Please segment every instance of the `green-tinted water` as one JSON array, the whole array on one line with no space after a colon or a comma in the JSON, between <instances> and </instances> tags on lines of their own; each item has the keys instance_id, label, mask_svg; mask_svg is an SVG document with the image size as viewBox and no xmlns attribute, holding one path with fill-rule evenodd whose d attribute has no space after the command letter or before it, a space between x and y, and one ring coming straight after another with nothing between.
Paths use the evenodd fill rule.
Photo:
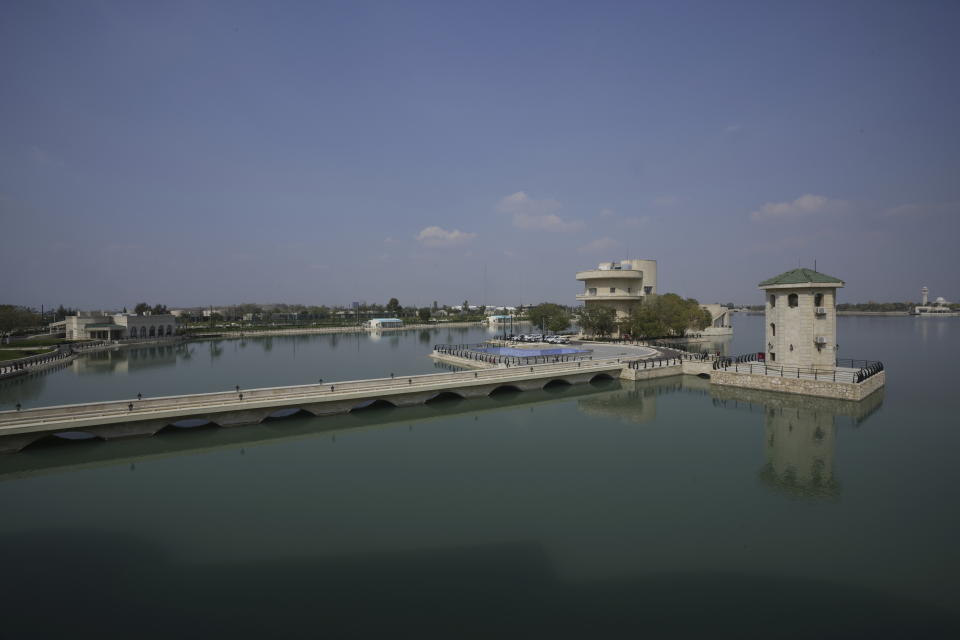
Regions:
<instances>
[{"instance_id":1,"label":"green-tinted water","mask_svg":"<svg viewBox=\"0 0 960 640\"><path fill-rule=\"evenodd\" d=\"M858 404L715 388L695 377L571 387L405 409L370 410L333 418L287 418L248 428L170 431L153 438L126 442L71 442L0 458L0 520L5 618L0 637L341 636L700 636L708 635L949 637L960 628L957 597L960 476L952 457L960 441L954 419L960 404L949 365L960 356L957 319L841 318L841 357L881 358L889 366L887 391ZM343 338L336 348L315 347L307 337L294 350L274 337L272 351L252 340L243 348L224 341L212 360L201 342L187 359L175 352L170 365L136 367L132 356L103 371L73 368L5 387L3 400L36 384L32 403L66 402L124 394L151 379L161 393L229 387L231 372L246 386L308 382L307 375L341 378L435 370L424 354L438 338L411 334L389 343ZM763 318L739 316L731 352L756 350Z\"/></svg>"}]
</instances>

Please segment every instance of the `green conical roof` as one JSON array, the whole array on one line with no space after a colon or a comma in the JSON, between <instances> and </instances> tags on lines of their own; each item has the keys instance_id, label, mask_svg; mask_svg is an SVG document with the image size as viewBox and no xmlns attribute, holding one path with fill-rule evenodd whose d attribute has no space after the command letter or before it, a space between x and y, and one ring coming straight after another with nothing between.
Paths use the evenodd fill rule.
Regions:
<instances>
[{"instance_id":1,"label":"green conical roof","mask_svg":"<svg viewBox=\"0 0 960 640\"><path fill-rule=\"evenodd\" d=\"M843 286L843 281L837 278L823 274L808 268L798 268L783 273L772 278L763 281L758 285L761 287L778 285L795 284L820 283L837 283Z\"/></svg>"}]
</instances>

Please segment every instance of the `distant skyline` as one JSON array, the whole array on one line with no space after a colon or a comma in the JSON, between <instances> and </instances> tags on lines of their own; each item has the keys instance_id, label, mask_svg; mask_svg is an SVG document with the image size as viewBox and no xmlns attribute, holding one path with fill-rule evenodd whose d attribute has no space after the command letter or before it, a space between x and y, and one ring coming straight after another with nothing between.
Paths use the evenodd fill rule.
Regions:
<instances>
[{"instance_id":1,"label":"distant skyline","mask_svg":"<svg viewBox=\"0 0 960 640\"><path fill-rule=\"evenodd\" d=\"M960 58L960 4L953 2L661 2L281 2L50 2L6 1L0 31L0 303L116 309L142 301L176 307L278 302L333 305L398 298L403 305L559 302L576 305L576 271L630 257L658 260L658 289L709 302L760 303L759 281L802 264L846 280L839 302L919 300L921 286L951 301L960 300L960 88L954 67Z\"/></svg>"}]
</instances>

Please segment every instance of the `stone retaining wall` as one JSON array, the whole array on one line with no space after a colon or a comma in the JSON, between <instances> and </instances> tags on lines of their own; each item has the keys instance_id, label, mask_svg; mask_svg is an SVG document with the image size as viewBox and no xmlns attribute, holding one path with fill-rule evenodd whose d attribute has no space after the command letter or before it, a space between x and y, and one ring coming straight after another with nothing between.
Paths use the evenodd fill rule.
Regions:
<instances>
[{"instance_id":1,"label":"stone retaining wall","mask_svg":"<svg viewBox=\"0 0 960 640\"><path fill-rule=\"evenodd\" d=\"M711 372L711 383L717 385L779 392L858 401L863 399L885 385L885 372L878 373L861 383L838 382L774 376L769 376L720 370Z\"/></svg>"}]
</instances>

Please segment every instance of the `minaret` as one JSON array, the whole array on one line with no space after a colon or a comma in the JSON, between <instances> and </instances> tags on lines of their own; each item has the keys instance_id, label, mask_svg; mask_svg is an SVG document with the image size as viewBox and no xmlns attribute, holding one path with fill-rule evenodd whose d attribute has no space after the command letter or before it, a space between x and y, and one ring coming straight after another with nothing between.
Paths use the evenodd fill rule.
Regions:
<instances>
[{"instance_id":1,"label":"minaret","mask_svg":"<svg viewBox=\"0 0 960 640\"><path fill-rule=\"evenodd\" d=\"M921 290L922 299L921 306L927 306L928 304L928 295L929 291L927 287L923 286Z\"/></svg>"},{"instance_id":2,"label":"minaret","mask_svg":"<svg viewBox=\"0 0 960 640\"><path fill-rule=\"evenodd\" d=\"M836 366L837 351L836 312L836 289L845 285L842 280L805 268L798 268L761 282L758 286L764 290L766 301L765 310L766 320L764 349L767 365L823 370L833 370Z\"/></svg>"}]
</instances>

